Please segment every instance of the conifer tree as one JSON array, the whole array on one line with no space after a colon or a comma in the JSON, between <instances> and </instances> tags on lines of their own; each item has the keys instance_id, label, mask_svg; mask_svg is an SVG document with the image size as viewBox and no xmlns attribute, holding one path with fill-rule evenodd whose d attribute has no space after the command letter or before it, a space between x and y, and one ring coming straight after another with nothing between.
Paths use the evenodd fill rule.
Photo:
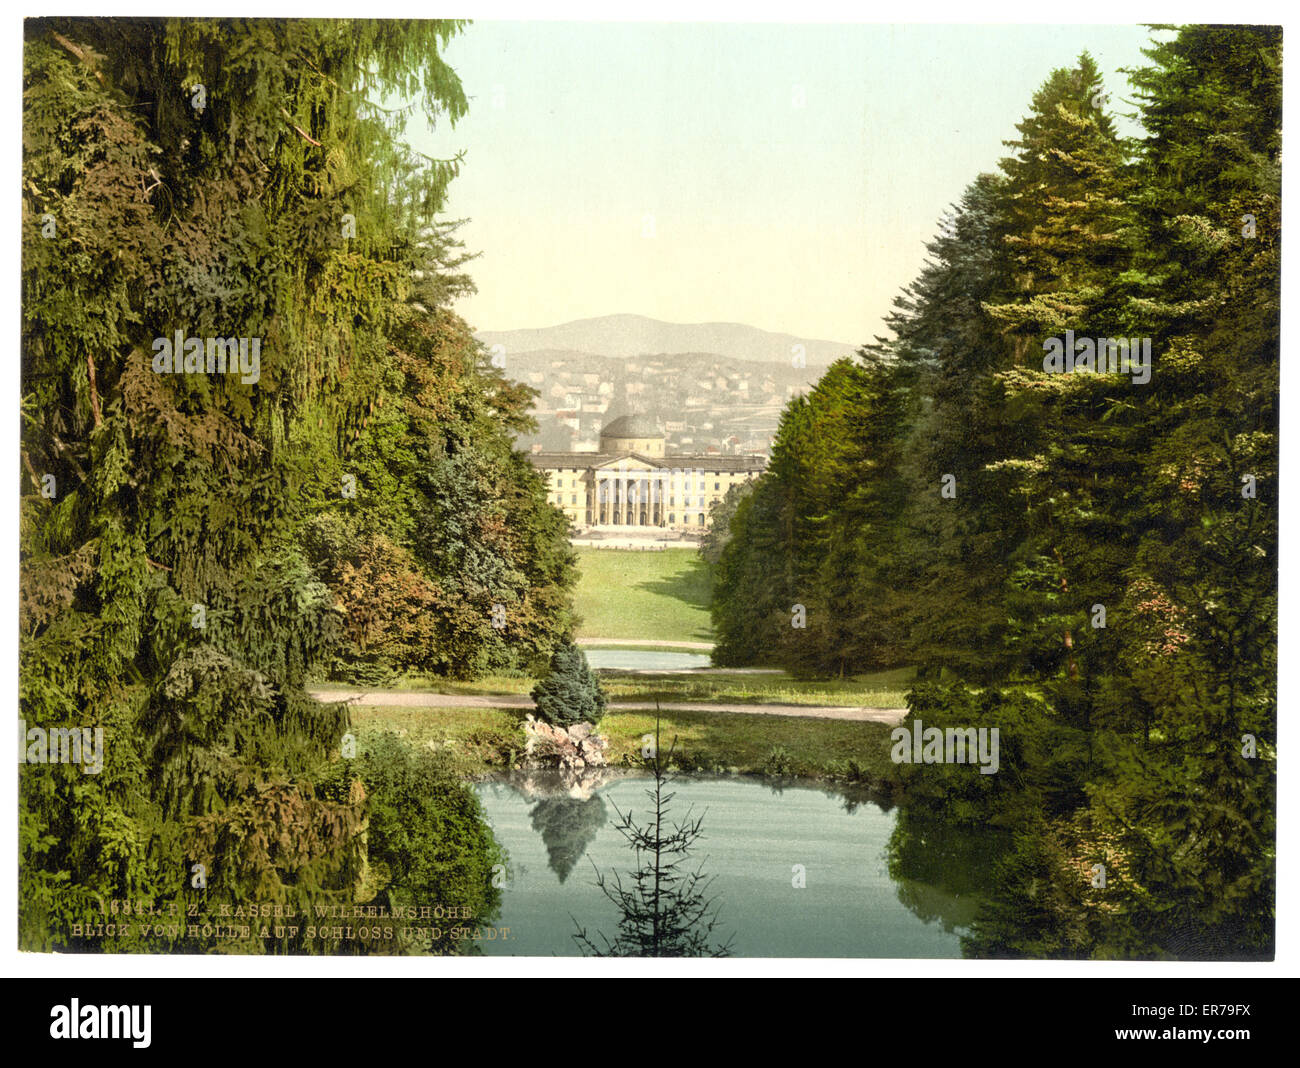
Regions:
<instances>
[{"instance_id":1,"label":"conifer tree","mask_svg":"<svg viewBox=\"0 0 1300 1068\"><path fill-rule=\"evenodd\" d=\"M568 556L553 543L559 526L536 477L508 446L527 397L479 361L468 327L435 302L464 289L463 260L439 214L460 160L427 160L401 142L404 119L417 107L433 122L457 121L467 98L441 54L459 21L126 19L29 19L24 52L21 711L31 728L102 724L107 739L104 771L93 778L66 766L22 769L20 943L26 948L91 948L67 932L110 899L240 898L292 902L352 894L361 875L365 789L318 793L311 782L337 753L349 720L344 707L317 705L303 687L365 623L340 574L380 560L387 612L411 616L411 606L441 606L444 630L403 634L396 659L441 659L449 672L546 652L567 627ZM447 648L464 591L431 564L455 534L402 498L431 451L474 473L472 539L487 539L492 563L468 612L518 600L513 626L537 635L521 654L485 623L497 652ZM204 339L256 339L261 345L254 374L158 369L159 344L180 335L211 351ZM180 939L116 942L119 949L213 948ZM321 543L359 546L350 558L318 552ZM234 948L296 951L253 938ZM483 469L499 460L506 473L491 487ZM439 403L456 416L438 440ZM402 456L393 474L372 461Z\"/></svg>"},{"instance_id":2,"label":"conifer tree","mask_svg":"<svg viewBox=\"0 0 1300 1068\"><path fill-rule=\"evenodd\" d=\"M566 641L557 648L551 659L549 674L535 685L531 695L536 704L538 717L557 727L565 728L584 722L594 724L599 721L606 707L606 698L581 649L570 641Z\"/></svg>"},{"instance_id":3,"label":"conifer tree","mask_svg":"<svg viewBox=\"0 0 1300 1068\"><path fill-rule=\"evenodd\" d=\"M1036 95L1000 172L973 182L888 322L892 333L859 354L880 371L879 386L854 394L837 367L809 397L788 408L769 469L737 516L715 577L714 613L723 663L754 663L775 648L783 664L821 674L893 661L951 673L952 688L916 687L908 704L931 720L959 707L999 720L1015 786L957 798L914 791L911 804L943 818L995 819L1017 830L998 894L966 944L970 953L1082 956L1268 956L1273 936L1276 733L1277 412L1279 336L1280 31L1273 27L1187 27L1151 44L1148 66L1128 72L1146 136L1126 142L1116 137L1096 66L1085 52L1074 69L1053 72ZM1148 339L1152 365L1103 373L1048 373L1043 354L1069 337ZM803 643L781 642L757 607L795 600L785 576L797 573L814 607ZM1077 882L1099 862L1109 870L1104 894ZM856 435L859 422L890 411L877 429ZM854 444L837 453L818 430ZM798 502L789 518L776 505Z\"/></svg>"},{"instance_id":4,"label":"conifer tree","mask_svg":"<svg viewBox=\"0 0 1300 1068\"><path fill-rule=\"evenodd\" d=\"M634 852L638 866L628 874L628 884L616 870L611 877L597 871L595 884L620 911L618 932L613 938L598 932L593 939L580 925L573 938L585 955L661 957L729 957L733 940L718 941L714 935L719 925L719 902L709 893L714 878L705 875L702 862L692 870L687 864L690 852L703 835L703 817L689 813L682 819L669 824L669 812L675 795L669 790L668 768L677 740L666 754L659 752L660 724L657 710L654 750L644 760L653 782L645 792L652 806L652 817L644 824L637 823L632 812L623 813L614 807L619 820L615 825Z\"/></svg>"}]
</instances>

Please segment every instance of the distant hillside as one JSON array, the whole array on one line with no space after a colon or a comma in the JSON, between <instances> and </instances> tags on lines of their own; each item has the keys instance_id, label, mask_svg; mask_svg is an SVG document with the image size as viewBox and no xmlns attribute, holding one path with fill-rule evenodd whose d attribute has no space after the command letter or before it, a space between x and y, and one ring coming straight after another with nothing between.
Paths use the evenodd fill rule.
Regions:
<instances>
[{"instance_id":1,"label":"distant hillside","mask_svg":"<svg viewBox=\"0 0 1300 1068\"><path fill-rule=\"evenodd\" d=\"M855 350L856 345L769 332L737 323L675 324L627 313L570 322L547 328L481 332L476 336L487 345L503 345L507 354L543 350L567 350L612 357L686 353L711 354L749 361L790 363L796 345L803 345L808 366L820 368Z\"/></svg>"},{"instance_id":2,"label":"distant hillside","mask_svg":"<svg viewBox=\"0 0 1300 1068\"><path fill-rule=\"evenodd\" d=\"M595 449L601 427L621 415L638 414L650 417L664 429L668 450L679 453L705 452L711 449L722 455L765 455L785 403L812 387L825 369L812 364L795 369L789 361L754 361L707 353L655 354L639 356L608 356L558 348L519 352L507 347L499 365L508 377L539 391L532 409L539 422L537 433L520 435L516 445L525 449L537 446L550 452Z\"/></svg>"}]
</instances>

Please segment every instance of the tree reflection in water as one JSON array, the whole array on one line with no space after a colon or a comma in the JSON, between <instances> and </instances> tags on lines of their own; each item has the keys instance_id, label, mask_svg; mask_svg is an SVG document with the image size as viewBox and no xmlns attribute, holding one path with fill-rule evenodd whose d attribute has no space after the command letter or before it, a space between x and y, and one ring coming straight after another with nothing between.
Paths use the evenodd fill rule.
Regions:
<instances>
[{"instance_id":1,"label":"tree reflection in water","mask_svg":"<svg viewBox=\"0 0 1300 1068\"><path fill-rule=\"evenodd\" d=\"M585 799L562 796L543 798L529 812L532 828L539 833L547 850L549 867L563 883L607 819L607 809L604 801L597 793Z\"/></svg>"}]
</instances>

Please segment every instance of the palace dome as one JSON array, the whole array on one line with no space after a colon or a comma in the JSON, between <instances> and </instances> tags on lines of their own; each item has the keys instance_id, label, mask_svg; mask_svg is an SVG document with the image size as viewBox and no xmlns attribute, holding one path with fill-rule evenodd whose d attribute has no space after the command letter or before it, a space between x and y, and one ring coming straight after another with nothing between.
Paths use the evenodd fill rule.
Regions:
<instances>
[{"instance_id":1,"label":"palace dome","mask_svg":"<svg viewBox=\"0 0 1300 1068\"><path fill-rule=\"evenodd\" d=\"M600 451L604 454L632 453L654 458L664 457L666 441L664 433L653 420L645 416L633 414L615 419L603 427L600 433Z\"/></svg>"},{"instance_id":2,"label":"palace dome","mask_svg":"<svg viewBox=\"0 0 1300 1068\"><path fill-rule=\"evenodd\" d=\"M650 418L636 414L619 417L606 425L600 431L601 438L622 439L640 439L664 437L663 432Z\"/></svg>"}]
</instances>

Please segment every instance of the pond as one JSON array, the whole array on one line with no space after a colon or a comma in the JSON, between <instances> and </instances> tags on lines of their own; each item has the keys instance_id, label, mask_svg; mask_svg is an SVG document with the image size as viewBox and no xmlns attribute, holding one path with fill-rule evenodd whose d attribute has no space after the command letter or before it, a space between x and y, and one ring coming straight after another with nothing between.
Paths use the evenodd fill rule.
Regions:
<instances>
[{"instance_id":1,"label":"pond","mask_svg":"<svg viewBox=\"0 0 1300 1068\"><path fill-rule=\"evenodd\" d=\"M673 671L709 668L711 661L708 653L675 652L614 648L587 648L584 652L590 667L595 670L632 670Z\"/></svg>"},{"instance_id":2,"label":"pond","mask_svg":"<svg viewBox=\"0 0 1300 1068\"><path fill-rule=\"evenodd\" d=\"M955 838L936 826L912 826L901 811L788 780L781 786L739 777L680 777L671 782L675 794L667 823L676 823L689 809L703 818L703 835L690 854L688 867L702 866L715 880L710 889L718 904L719 934L733 937L734 956L804 957L955 958L961 955L960 936L974 917L997 843L968 835ZM618 911L595 884L596 869L627 875L637 865L631 849L611 821L630 809L643 826L652 812L645 790L650 780L631 772L619 774L588 797L569 797L559 784L534 776L525 781L480 783L476 788L498 840L510 856L498 927L510 929L507 939L481 943L485 954L580 955L574 939L575 918L591 933L617 934Z\"/></svg>"}]
</instances>

